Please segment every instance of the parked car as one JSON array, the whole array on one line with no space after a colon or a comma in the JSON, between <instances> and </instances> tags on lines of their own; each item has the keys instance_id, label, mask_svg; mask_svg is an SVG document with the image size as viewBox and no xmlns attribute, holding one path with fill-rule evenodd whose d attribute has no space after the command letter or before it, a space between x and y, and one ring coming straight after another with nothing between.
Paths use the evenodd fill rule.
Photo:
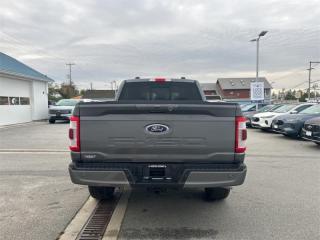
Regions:
<instances>
[{"instance_id":1,"label":"parked car","mask_svg":"<svg viewBox=\"0 0 320 240\"><path fill-rule=\"evenodd\" d=\"M311 103L305 103L301 104L286 104L271 112L258 113L253 116L252 121L252 126L257 127L263 130L270 130L272 122L276 117L287 114L294 114L298 113L307 108L313 105L315 105Z\"/></svg>"},{"instance_id":2,"label":"parked car","mask_svg":"<svg viewBox=\"0 0 320 240\"><path fill-rule=\"evenodd\" d=\"M53 124L57 120L69 121L72 114L72 112L75 106L81 100L77 99L60 99L53 107L53 105L49 107L49 123Z\"/></svg>"},{"instance_id":3,"label":"parked car","mask_svg":"<svg viewBox=\"0 0 320 240\"><path fill-rule=\"evenodd\" d=\"M282 106L282 104L278 104L274 105L275 104L271 104L260 108L258 111L253 111L243 112L243 115L246 117L247 121L246 123L248 127L252 127L251 123L252 119L253 116L258 113L269 112L271 112Z\"/></svg>"},{"instance_id":4,"label":"parked car","mask_svg":"<svg viewBox=\"0 0 320 240\"><path fill-rule=\"evenodd\" d=\"M143 79L125 80L120 87L115 101L109 102L82 102L76 105L71 118L69 133L72 162L69 167L69 171L72 182L77 184L88 185L91 196L98 199L111 198L116 187L131 186L141 186L155 188L204 188L207 198L211 200L218 200L226 198L229 194L231 186L241 185L245 181L246 169L244 162L247 135L245 121L238 104L222 102L207 102L198 82L194 80L180 79Z\"/></svg>"},{"instance_id":5,"label":"parked car","mask_svg":"<svg viewBox=\"0 0 320 240\"><path fill-rule=\"evenodd\" d=\"M246 112L252 112L256 111L256 104L254 103L250 104L242 106L241 105L241 109L243 113ZM258 110L268 105L269 104L263 103L259 103L258 106Z\"/></svg>"},{"instance_id":6,"label":"parked car","mask_svg":"<svg viewBox=\"0 0 320 240\"><path fill-rule=\"evenodd\" d=\"M320 117L315 117L317 118L312 118L306 121L302 130L302 138L306 139L307 140L312 141L319 145L320 145Z\"/></svg>"},{"instance_id":7,"label":"parked car","mask_svg":"<svg viewBox=\"0 0 320 240\"><path fill-rule=\"evenodd\" d=\"M304 124L306 120L316 117L320 116L320 104L316 104L318 105L312 105L307 108L296 114L286 114L275 118L272 123L272 130L273 130L287 136L300 138L301 136L302 138L302 129Z\"/></svg>"}]
</instances>

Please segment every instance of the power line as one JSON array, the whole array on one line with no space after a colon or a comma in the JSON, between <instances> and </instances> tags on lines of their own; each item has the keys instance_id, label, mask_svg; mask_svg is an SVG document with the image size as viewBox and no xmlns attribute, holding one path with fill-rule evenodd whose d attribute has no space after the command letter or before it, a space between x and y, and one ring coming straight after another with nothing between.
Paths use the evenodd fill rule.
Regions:
<instances>
[{"instance_id":1,"label":"power line","mask_svg":"<svg viewBox=\"0 0 320 240\"><path fill-rule=\"evenodd\" d=\"M290 87L293 89L305 84L306 83L308 82L306 81L304 81L298 84L293 87Z\"/></svg>"}]
</instances>

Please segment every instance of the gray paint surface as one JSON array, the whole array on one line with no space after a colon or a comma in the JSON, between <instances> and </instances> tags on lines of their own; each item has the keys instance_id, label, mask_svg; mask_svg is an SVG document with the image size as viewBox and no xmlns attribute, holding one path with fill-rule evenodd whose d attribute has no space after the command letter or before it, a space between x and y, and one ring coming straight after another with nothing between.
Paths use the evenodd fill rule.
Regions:
<instances>
[{"instance_id":1,"label":"gray paint surface","mask_svg":"<svg viewBox=\"0 0 320 240\"><path fill-rule=\"evenodd\" d=\"M155 114L143 114L133 115L112 114L104 116L86 117L81 118L81 151L86 154L93 153L98 160L107 160L126 159L130 161L162 161L169 162L175 160L185 161L198 160L207 160L213 162L223 161L228 162L234 161L234 131L235 127L234 122L234 117L216 117L204 115L183 115ZM145 126L155 123L160 123L168 126L170 130L169 133L159 136L146 133Z\"/></svg>"},{"instance_id":2,"label":"gray paint surface","mask_svg":"<svg viewBox=\"0 0 320 240\"><path fill-rule=\"evenodd\" d=\"M157 103L145 100L138 104L133 101L129 104L121 104L121 91L129 84L156 84L146 79L123 80L118 93L117 101L110 103L82 103L77 105L74 112L80 116L80 140L82 160L99 161L105 160L109 161L134 162L171 162L175 161L186 162L206 161L210 163L232 163L235 159L234 149L235 145L235 118L239 110L238 105L221 103L211 104L200 100L195 104L185 103L189 101L167 101L171 104L161 102ZM194 80L182 79L171 79L171 82L187 83L200 93L204 101L204 97L198 82ZM146 127L155 124L160 124L168 130L162 135L150 134Z\"/></svg>"}]
</instances>

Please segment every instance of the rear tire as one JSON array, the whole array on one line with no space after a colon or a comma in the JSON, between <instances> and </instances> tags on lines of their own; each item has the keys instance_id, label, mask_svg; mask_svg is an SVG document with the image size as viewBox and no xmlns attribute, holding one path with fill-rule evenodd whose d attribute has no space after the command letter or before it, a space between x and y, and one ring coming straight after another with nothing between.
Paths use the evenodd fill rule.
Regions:
<instances>
[{"instance_id":1,"label":"rear tire","mask_svg":"<svg viewBox=\"0 0 320 240\"><path fill-rule=\"evenodd\" d=\"M53 119L49 119L49 123L52 124L56 123L55 122L55 120Z\"/></svg>"},{"instance_id":2,"label":"rear tire","mask_svg":"<svg viewBox=\"0 0 320 240\"><path fill-rule=\"evenodd\" d=\"M223 200L223 199L227 198L230 192L230 188L205 188L205 194L206 200L213 201Z\"/></svg>"},{"instance_id":3,"label":"rear tire","mask_svg":"<svg viewBox=\"0 0 320 240\"><path fill-rule=\"evenodd\" d=\"M320 143L318 142L314 142L318 145L320 145Z\"/></svg>"},{"instance_id":4,"label":"rear tire","mask_svg":"<svg viewBox=\"0 0 320 240\"><path fill-rule=\"evenodd\" d=\"M92 186L88 186L89 192L92 197L99 200L110 199L112 199L114 195L115 187L102 187Z\"/></svg>"}]
</instances>

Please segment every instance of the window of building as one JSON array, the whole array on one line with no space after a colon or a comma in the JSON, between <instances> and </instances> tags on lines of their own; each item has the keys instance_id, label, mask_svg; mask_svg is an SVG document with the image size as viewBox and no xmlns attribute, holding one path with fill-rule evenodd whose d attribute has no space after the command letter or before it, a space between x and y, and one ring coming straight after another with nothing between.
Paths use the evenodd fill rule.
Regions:
<instances>
[{"instance_id":1,"label":"window of building","mask_svg":"<svg viewBox=\"0 0 320 240\"><path fill-rule=\"evenodd\" d=\"M0 105L9 105L9 101L8 97L2 96L0 96Z\"/></svg>"},{"instance_id":2,"label":"window of building","mask_svg":"<svg viewBox=\"0 0 320 240\"><path fill-rule=\"evenodd\" d=\"M20 105L30 105L30 99L27 97L20 97Z\"/></svg>"}]
</instances>

